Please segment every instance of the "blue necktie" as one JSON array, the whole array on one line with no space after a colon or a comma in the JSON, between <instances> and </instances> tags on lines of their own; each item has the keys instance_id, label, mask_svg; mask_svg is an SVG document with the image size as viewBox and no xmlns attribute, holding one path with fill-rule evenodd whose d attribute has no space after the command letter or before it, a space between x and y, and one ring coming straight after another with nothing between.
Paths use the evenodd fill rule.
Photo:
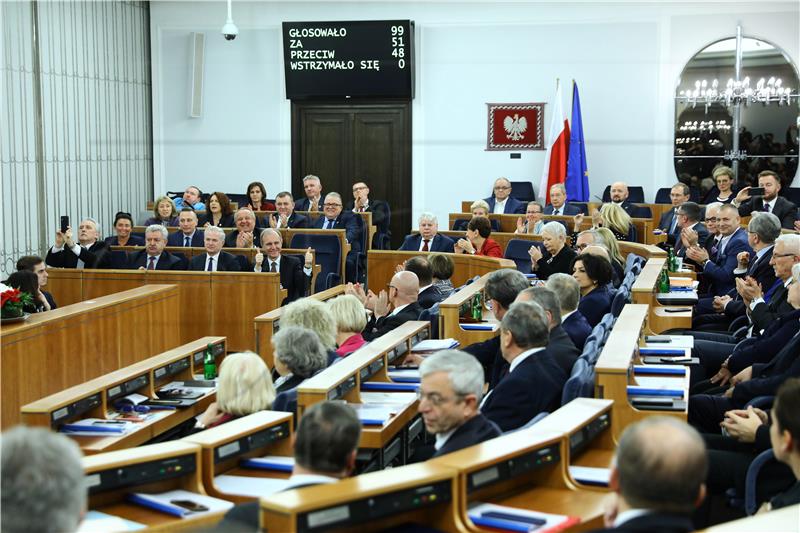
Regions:
<instances>
[{"instance_id":1,"label":"blue necktie","mask_svg":"<svg viewBox=\"0 0 800 533\"><path fill-rule=\"evenodd\" d=\"M190 247L191 245L190 238L189 236L185 236L184 241L184 247Z\"/></svg>"}]
</instances>

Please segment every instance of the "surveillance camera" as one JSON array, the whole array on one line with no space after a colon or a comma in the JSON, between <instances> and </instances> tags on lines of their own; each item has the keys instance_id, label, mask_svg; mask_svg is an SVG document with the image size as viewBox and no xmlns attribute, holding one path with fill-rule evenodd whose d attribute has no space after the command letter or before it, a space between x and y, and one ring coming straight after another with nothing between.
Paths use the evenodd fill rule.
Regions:
<instances>
[{"instance_id":1,"label":"surveillance camera","mask_svg":"<svg viewBox=\"0 0 800 533\"><path fill-rule=\"evenodd\" d=\"M235 39L239 32L237 27L230 18L228 19L221 31L222 34L226 40L231 41Z\"/></svg>"}]
</instances>

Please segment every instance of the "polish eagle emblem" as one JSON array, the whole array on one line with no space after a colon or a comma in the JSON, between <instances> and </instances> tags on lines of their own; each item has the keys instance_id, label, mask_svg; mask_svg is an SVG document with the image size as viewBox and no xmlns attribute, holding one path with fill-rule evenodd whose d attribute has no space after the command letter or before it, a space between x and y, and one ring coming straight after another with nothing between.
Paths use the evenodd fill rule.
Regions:
<instances>
[{"instance_id":1,"label":"polish eagle emblem","mask_svg":"<svg viewBox=\"0 0 800 533\"><path fill-rule=\"evenodd\" d=\"M514 113L513 118L509 115L504 118L503 125L508 138L514 141L518 141L522 139L527 129L527 120L525 116L519 117L518 113Z\"/></svg>"}]
</instances>

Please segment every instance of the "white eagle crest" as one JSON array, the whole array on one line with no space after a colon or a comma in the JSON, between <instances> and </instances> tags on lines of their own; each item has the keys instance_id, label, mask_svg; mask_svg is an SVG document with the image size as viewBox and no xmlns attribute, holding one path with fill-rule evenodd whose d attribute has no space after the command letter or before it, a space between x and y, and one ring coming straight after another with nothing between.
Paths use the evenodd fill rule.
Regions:
<instances>
[{"instance_id":1,"label":"white eagle crest","mask_svg":"<svg viewBox=\"0 0 800 533\"><path fill-rule=\"evenodd\" d=\"M509 115L505 117L503 124L508 138L514 141L518 141L522 139L527 129L527 120L524 116L520 117L515 112L513 118Z\"/></svg>"}]
</instances>

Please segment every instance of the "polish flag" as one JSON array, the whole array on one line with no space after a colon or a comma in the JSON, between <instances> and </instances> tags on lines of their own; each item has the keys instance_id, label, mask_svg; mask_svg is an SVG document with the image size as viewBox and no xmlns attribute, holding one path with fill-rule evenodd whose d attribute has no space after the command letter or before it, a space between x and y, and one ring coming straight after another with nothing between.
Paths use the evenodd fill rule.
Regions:
<instances>
[{"instance_id":1,"label":"polish flag","mask_svg":"<svg viewBox=\"0 0 800 533\"><path fill-rule=\"evenodd\" d=\"M547 144L547 150L543 172L540 183L539 194L540 200L546 205L550 203L549 194L550 187L555 183L565 183L569 148L568 150L570 134L568 121L563 112L560 83L557 82L557 87Z\"/></svg>"}]
</instances>

